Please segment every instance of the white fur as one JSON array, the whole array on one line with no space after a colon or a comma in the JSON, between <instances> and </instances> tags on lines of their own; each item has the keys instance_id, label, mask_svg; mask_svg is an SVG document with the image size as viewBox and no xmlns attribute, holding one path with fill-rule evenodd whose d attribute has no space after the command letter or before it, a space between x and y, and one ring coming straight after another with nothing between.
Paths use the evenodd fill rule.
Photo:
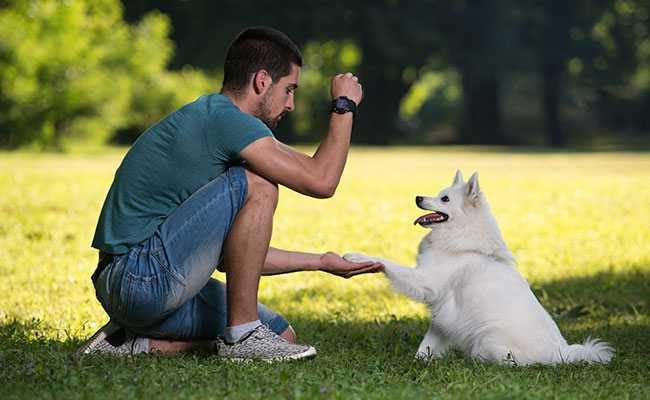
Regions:
<instances>
[{"instance_id":1,"label":"white fur","mask_svg":"<svg viewBox=\"0 0 650 400\"><path fill-rule=\"evenodd\" d=\"M431 314L430 326L416 353L417 358L439 357L452 347L458 348L473 358L516 365L549 364L568 362L609 362L614 350L606 343L589 339L582 344L568 345L553 320L536 299L525 279L515 269L516 259L508 248L479 187L477 173L473 175L467 183L463 182L462 175L458 170L452 186L444 190L436 197L426 197L418 204L421 208L445 213L449 217L447 221L429 225L431 231L420 242L416 268L411 268L383 259L357 254L345 254L344 259L356 262L371 260L382 262L385 266L384 272L396 290L418 301L429 305Z\"/></svg>"}]
</instances>

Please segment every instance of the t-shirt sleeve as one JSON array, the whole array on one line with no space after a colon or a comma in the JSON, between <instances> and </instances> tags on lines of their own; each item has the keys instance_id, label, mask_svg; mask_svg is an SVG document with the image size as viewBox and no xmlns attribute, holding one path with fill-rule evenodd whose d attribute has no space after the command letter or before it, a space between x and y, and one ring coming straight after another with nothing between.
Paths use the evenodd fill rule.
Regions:
<instances>
[{"instance_id":1,"label":"t-shirt sleeve","mask_svg":"<svg viewBox=\"0 0 650 400\"><path fill-rule=\"evenodd\" d=\"M206 131L206 141L210 151L217 159L228 162L240 161L239 155L242 150L250 144L263 137L269 136L273 136L271 130L260 120L250 115L237 110L228 110L209 122Z\"/></svg>"}]
</instances>

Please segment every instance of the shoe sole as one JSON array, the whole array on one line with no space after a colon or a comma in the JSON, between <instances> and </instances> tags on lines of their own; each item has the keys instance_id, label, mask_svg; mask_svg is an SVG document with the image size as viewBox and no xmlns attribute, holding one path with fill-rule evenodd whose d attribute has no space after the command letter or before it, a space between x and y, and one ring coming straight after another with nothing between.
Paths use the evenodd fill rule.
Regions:
<instances>
[{"instance_id":1,"label":"shoe sole","mask_svg":"<svg viewBox=\"0 0 650 400\"><path fill-rule=\"evenodd\" d=\"M256 360L260 360L269 363L285 361L298 360L310 360L315 358L317 354L316 349L310 346L306 351L299 354L292 355L288 356L271 358L266 358L268 359L258 357L250 358L244 358L224 357L228 360L236 362L250 362Z\"/></svg>"},{"instance_id":2,"label":"shoe sole","mask_svg":"<svg viewBox=\"0 0 650 400\"><path fill-rule=\"evenodd\" d=\"M117 331L122 328L117 324L110 321L102 327L76 350L71 354L75 355L79 355L90 354L92 348L96 346L100 342Z\"/></svg>"}]
</instances>

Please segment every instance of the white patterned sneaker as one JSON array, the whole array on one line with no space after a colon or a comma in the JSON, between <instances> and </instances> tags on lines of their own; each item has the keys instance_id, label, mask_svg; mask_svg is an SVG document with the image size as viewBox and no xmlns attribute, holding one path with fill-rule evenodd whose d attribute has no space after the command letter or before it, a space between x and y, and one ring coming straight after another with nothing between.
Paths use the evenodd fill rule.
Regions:
<instances>
[{"instance_id":1,"label":"white patterned sneaker","mask_svg":"<svg viewBox=\"0 0 650 400\"><path fill-rule=\"evenodd\" d=\"M138 336L132 332L111 321L101 328L90 338L79 347L72 355L93 354L111 354L119 356L123 355L144 353L148 353L148 338Z\"/></svg>"},{"instance_id":2,"label":"white patterned sneaker","mask_svg":"<svg viewBox=\"0 0 650 400\"><path fill-rule=\"evenodd\" d=\"M236 343L227 343L222 337L217 343L218 354L224 358L228 358L234 361L242 361L256 359L260 359L267 362L304 359L313 359L316 355L316 351L314 347L307 345L294 344L281 337L272 331L267 324L259 326L246 335Z\"/></svg>"}]
</instances>

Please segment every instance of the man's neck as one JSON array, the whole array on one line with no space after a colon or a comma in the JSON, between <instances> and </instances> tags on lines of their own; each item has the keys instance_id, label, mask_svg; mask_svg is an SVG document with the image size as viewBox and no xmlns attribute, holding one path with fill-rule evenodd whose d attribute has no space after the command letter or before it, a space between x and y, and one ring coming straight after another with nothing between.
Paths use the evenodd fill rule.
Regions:
<instances>
[{"instance_id":1,"label":"man's neck","mask_svg":"<svg viewBox=\"0 0 650 400\"><path fill-rule=\"evenodd\" d=\"M251 113L255 106L252 98L244 94L236 93L231 91L223 90L219 93L230 98L233 103L243 112L252 115Z\"/></svg>"}]
</instances>

